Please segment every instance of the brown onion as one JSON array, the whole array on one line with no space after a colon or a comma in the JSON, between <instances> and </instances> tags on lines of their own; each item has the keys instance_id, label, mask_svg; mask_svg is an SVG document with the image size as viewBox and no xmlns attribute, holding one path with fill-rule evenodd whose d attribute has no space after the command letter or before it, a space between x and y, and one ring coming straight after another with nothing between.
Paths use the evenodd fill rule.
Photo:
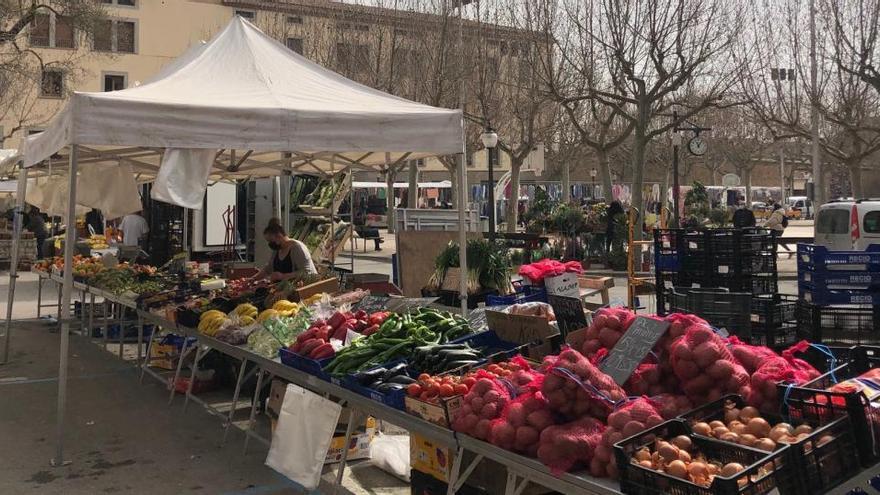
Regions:
<instances>
[{"instance_id":1,"label":"brown onion","mask_svg":"<svg viewBox=\"0 0 880 495\"><path fill-rule=\"evenodd\" d=\"M722 477L730 477L735 475L744 470L744 468L741 464L737 463L729 463L724 465L719 474Z\"/></svg>"},{"instance_id":2,"label":"brown onion","mask_svg":"<svg viewBox=\"0 0 880 495\"><path fill-rule=\"evenodd\" d=\"M692 428L694 432L699 435L706 436L710 436L712 432L712 427L708 423L702 422L694 424Z\"/></svg>"},{"instance_id":3,"label":"brown onion","mask_svg":"<svg viewBox=\"0 0 880 495\"><path fill-rule=\"evenodd\" d=\"M688 472L686 464L680 460L677 460L670 462L665 471L670 475L679 478L684 478L687 476Z\"/></svg>"}]
</instances>

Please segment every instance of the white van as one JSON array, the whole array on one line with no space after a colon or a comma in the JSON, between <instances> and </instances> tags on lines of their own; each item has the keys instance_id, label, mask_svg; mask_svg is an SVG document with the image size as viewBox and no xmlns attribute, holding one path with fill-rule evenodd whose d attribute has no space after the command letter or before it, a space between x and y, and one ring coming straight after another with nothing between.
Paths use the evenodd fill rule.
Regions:
<instances>
[{"instance_id":1,"label":"white van","mask_svg":"<svg viewBox=\"0 0 880 495\"><path fill-rule=\"evenodd\" d=\"M816 244L825 246L834 251L865 250L872 244L880 244L880 199L864 199L860 200L852 200L834 201L821 205L818 210L815 222L814 240Z\"/></svg>"},{"instance_id":2,"label":"white van","mask_svg":"<svg viewBox=\"0 0 880 495\"><path fill-rule=\"evenodd\" d=\"M786 199L786 205L788 210L792 212L796 211L800 212L799 218L804 219L812 217L813 209L812 201L805 196L791 196Z\"/></svg>"}]
</instances>

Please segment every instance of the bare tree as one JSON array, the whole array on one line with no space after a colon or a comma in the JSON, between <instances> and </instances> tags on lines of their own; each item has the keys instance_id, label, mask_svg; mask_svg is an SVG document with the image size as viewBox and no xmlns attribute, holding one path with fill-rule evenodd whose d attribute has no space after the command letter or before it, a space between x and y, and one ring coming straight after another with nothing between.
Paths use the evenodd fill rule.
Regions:
<instances>
[{"instance_id":1,"label":"bare tree","mask_svg":"<svg viewBox=\"0 0 880 495\"><path fill-rule=\"evenodd\" d=\"M3 138L7 138L29 126L44 125L54 114L55 109L42 109L38 104L38 98L46 95L61 98L69 94L76 80L83 75L79 60L93 55L90 49L82 50L77 48L88 47L96 32L103 32L106 25L106 13L101 3L87 0L56 0L49 2L10 0L0 0L0 118L5 124ZM43 48L67 48L67 50L47 50Z\"/></svg>"},{"instance_id":2,"label":"bare tree","mask_svg":"<svg viewBox=\"0 0 880 495\"><path fill-rule=\"evenodd\" d=\"M582 94L569 96L562 104L568 104L579 101L596 101L615 110L633 126L632 157L633 192L632 205L641 211L643 202L641 191L644 180L645 156L648 143L706 108L721 105L733 86L738 72L732 65L734 59L729 56L739 34L742 14L735 3L719 0L696 2L684 0L604 0L588 3L571 0L564 0L571 18L589 36L585 41L598 56L594 65L604 86L588 85ZM679 109L677 120L668 115L675 106Z\"/></svg>"}]
</instances>

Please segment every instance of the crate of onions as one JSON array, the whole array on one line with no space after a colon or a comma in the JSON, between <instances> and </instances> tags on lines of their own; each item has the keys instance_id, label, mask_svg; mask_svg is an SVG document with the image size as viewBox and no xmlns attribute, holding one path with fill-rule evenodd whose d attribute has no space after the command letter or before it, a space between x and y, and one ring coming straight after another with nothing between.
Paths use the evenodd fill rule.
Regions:
<instances>
[{"instance_id":1,"label":"crate of onions","mask_svg":"<svg viewBox=\"0 0 880 495\"><path fill-rule=\"evenodd\" d=\"M794 468L803 494L820 494L849 478L859 469L857 458L857 445L850 420L847 416L832 418L820 425L816 422L803 419L803 415L791 414L787 417L759 411L756 407L747 406L742 396L733 394L692 410L680 416L686 421L695 435L713 438L770 452L775 452L786 446L790 463Z\"/></svg>"},{"instance_id":2,"label":"crate of onions","mask_svg":"<svg viewBox=\"0 0 880 495\"><path fill-rule=\"evenodd\" d=\"M683 420L677 419L666 422L621 441L615 444L615 454L620 476L621 492L631 495L666 494L673 493L677 495L727 495L740 494L757 495L769 493L777 488L782 495L799 493L799 487L786 457L788 445L775 452L767 452L706 437L694 435Z\"/></svg>"}]
</instances>

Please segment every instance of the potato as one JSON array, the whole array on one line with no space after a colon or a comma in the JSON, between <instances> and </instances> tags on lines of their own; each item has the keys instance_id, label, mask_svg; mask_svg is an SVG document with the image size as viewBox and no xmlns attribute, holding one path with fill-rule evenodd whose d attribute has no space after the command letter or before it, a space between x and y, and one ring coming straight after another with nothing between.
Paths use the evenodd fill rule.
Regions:
<instances>
[{"instance_id":1,"label":"potato","mask_svg":"<svg viewBox=\"0 0 880 495\"><path fill-rule=\"evenodd\" d=\"M608 426L614 428L618 430L623 430L624 426L632 419L628 411L626 410L620 410L609 414L608 419Z\"/></svg>"},{"instance_id":2,"label":"potato","mask_svg":"<svg viewBox=\"0 0 880 495\"><path fill-rule=\"evenodd\" d=\"M490 442L503 448L510 449L514 447L516 430L508 421L499 421L491 427Z\"/></svg>"},{"instance_id":3,"label":"potato","mask_svg":"<svg viewBox=\"0 0 880 495\"><path fill-rule=\"evenodd\" d=\"M515 445L517 449L522 451L526 450L531 446L537 443L539 438L539 431L530 426L521 426L515 430Z\"/></svg>"},{"instance_id":4,"label":"potato","mask_svg":"<svg viewBox=\"0 0 880 495\"><path fill-rule=\"evenodd\" d=\"M539 409L529 414L526 419L526 423L534 427L539 431L540 431L554 424L554 419L551 412L546 409Z\"/></svg>"},{"instance_id":5,"label":"potato","mask_svg":"<svg viewBox=\"0 0 880 495\"><path fill-rule=\"evenodd\" d=\"M644 423L636 421L629 421L622 430L622 434L624 438L627 438L647 429Z\"/></svg>"}]
</instances>

